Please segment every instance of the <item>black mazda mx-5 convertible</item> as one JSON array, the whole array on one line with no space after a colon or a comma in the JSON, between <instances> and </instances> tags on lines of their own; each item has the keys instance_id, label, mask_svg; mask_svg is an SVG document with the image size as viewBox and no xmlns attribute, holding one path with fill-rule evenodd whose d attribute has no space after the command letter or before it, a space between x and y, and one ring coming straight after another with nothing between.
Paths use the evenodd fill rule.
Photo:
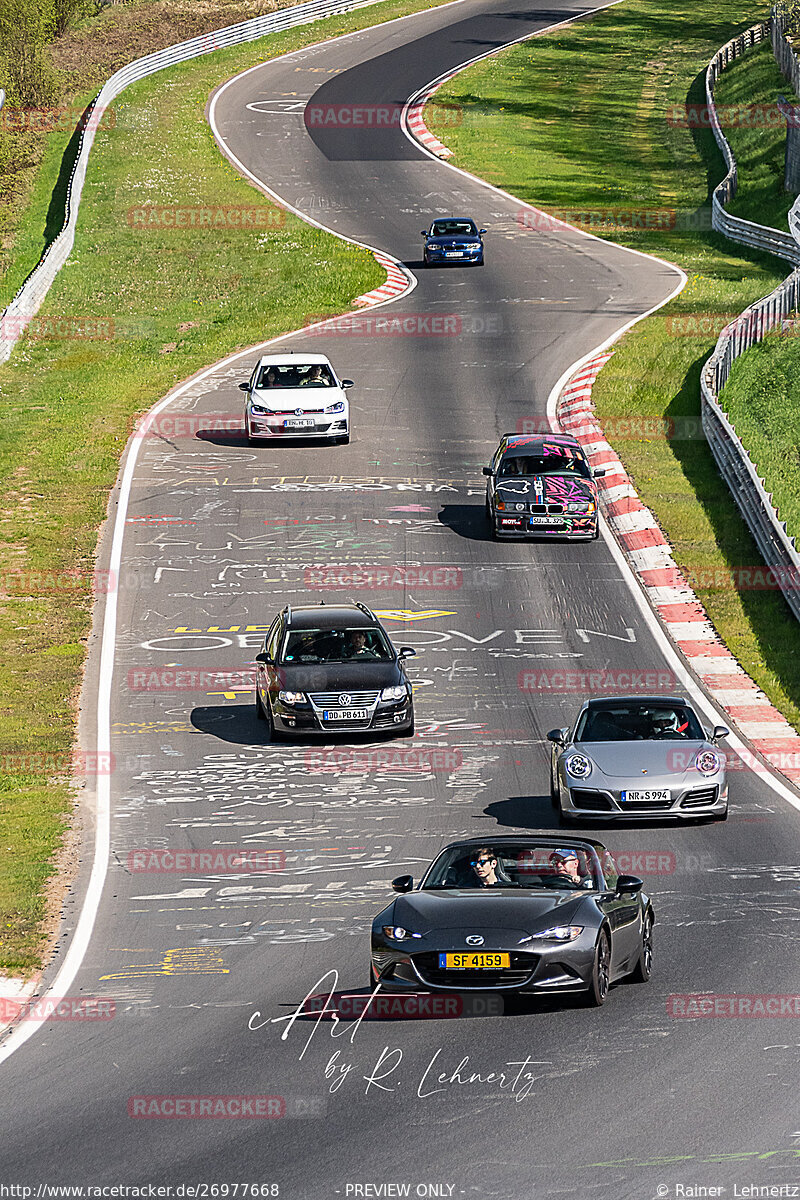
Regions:
<instances>
[{"instance_id":1,"label":"black mazda mx-5 convertible","mask_svg":"<svg viewBox=\"0 0 800 1200\"><path fill-rule=\"evenodd\" d=\"M627 975L644 982L651 977L654 910L640 878L619 873L610 851L593 839L543 835L491 837L454 842L441 851L415 889L411 875L398 877L391 885L398 895L372 922L371 985L385 991L425 991L502 990L533 994L584 991L590 1005L604 1004L611 984Z\"/></svg>"}]
</instances>

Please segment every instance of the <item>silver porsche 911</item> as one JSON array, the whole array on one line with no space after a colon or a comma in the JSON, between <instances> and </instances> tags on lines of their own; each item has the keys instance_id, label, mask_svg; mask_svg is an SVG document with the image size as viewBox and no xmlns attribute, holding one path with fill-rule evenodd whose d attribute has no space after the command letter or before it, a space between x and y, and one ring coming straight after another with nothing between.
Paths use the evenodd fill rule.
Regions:
<instances>
[{"instance_id":1,"label":"silver porsche 911","mask_svg":"<svg viewBox=\"0 0 800 1200\"><path fill-rule=\"evenodd\" d=\"M722 725L706 731L691 706L684 698L636 696L587 700L571 727L552 730L546 735L552 743L550 796L564 823L646 817L726 820L728 807L725 755L716 744L730 732Z\"/></svg>"}]
</instances>

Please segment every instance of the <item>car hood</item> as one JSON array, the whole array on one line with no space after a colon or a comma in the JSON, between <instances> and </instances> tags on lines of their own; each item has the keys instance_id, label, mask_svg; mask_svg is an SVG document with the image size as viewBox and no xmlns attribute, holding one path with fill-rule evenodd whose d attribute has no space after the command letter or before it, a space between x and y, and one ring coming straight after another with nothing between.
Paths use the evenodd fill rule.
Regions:
<instances>
[{"instance_id":1,"label":"car hood","mask_svg":"<svg viewBox=\"0 0 800 1200\"><path fill-rule=\"evenodd\" d=\"M678 739L661 741L603 742L577 743L570 749L587 756L609 778L622 777L643 782L646 778L642 773L645 769L649 777L675 776L681 779L690 773L698 778L702 778L692 767L696 754L703 749L717 750L707 742Z\"/></svg>"},{"instance_id":2,"label":"car hood","mask_svg":"<svg viewBox=\"0 0 800 1200\"><path fill-rule=\"evenodd\" d=\"M291 412L299 408L317 410L322 409L345 398L345 392L337 386L317 387L308 385L304 387L256 389L249 394L252 402L262 407L281 412Z\"/></svg>"},{"instance_id":3,"label":"car hood","mask_svg":"<svg viewBox=\"0 0 800 1200\"><path fill-rule=\"evenodd\" d=\"M519 932L520 936L546 928L552 918L557 918L559 924L569 924L579 906L591 893L576 891L554 892L489 890L478 892L474 890L459 889L438 891L416 891L395 901L393 923L424 934L463 931L467 933L484 933L501 930L508 934Z\"/></svg>"},{"instance_id":4,"label":"car hood","mask_svg":"<svg viewBox=\"0 0 800 1200\"><path fill-rule=\"evenodd\" d=\"M285 689L309 692L375 689L398 685L408 681L397 662L373 661L324 664L279 664L278 669L281 685Z\"/></svg>"},{"instance_id":5,"label":"car hood","mask_svg":"<svg viewBox=\"0 0 800 1200\"><path fill-rule=\"evenodd\" d=\"M573 501L587 501L595 499L595 490L592 481L583 478L571 472L534 476L520 476L499 480L496 486L498 498L508 503L567 503Z\"/></svg>"}]
</instances>

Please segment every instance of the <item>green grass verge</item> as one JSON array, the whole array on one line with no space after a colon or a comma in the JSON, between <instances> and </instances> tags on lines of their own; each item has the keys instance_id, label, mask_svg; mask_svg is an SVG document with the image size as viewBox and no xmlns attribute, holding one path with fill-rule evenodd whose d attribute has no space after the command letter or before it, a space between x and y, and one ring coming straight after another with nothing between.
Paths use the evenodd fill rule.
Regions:
<instances>
[{"instance_id":1,"label":"green grass verge","mask_svg":"<svg viewBox=\"0 0 800 1200\"><path fill-rule=\"evenodd\" d=\"M721 400L750 456L756 464L791 535L800 540L800 348L797 324L788 327L791 336L773 335L736 361ZM783 188L786 131L782 117L780 123L726 126L726 133L737 161L740 190L728 210L741 217L787 230L787 215L796 197ZM721 76L717 92L719 104L729 109L747 104L757 121L760 113L775 116L777 96L792 92L776 66L770 47L766 45L735 64Z\"/></svg>"},{"instance_id":2,"label":"green grass verge","mask_svg":"<svg viewBox=\"0 0 800 1200\"><path fill-rule=\"evenodd\" d=\"M619 227L612 218L590 226L596 234L671 260L688 272L689 284L669 306L628 332L598 379L593 394L600 419L612 429L614 417L680 429L685 417L697 428L700 369L725 321L774 288L788 271L781 262L745 250L702 227L712 189L724 173L723 161L709 130L685 128L667 114L705 103L704 75L708 60L729 37L767 15L767 7L736 0L710 0L699 8L688 0L628 0L586 21L510 49L463 72L437 92L435 101L462 106L462 124L437 121L434 102L429 125L455 153L454 162L546 211L579 213L607 209L671 210L677 213L673 228L633 230ZM718 473L703 437L611 437L645 504L653 510L721 636L745 668L793 724L800 730L800 629L779 593L736 590L734 571L761 563L760 555ZM768 66L755 51L757 86L770 86ZM755 142L750 160L759 158Z\"/></svg>"},{"instance_id":3,"label":"green grass verge","mask_svg":"<svg viewBox=\"0 0 800 1200\"><path fill-rule=\"evenodd\" d=\"M132 421L177 382L231 352L303 324L306 315L347 311L353 298L386 278L371 255L288 216L283 226L253 233L234 230L136 230L126 215L134 204L271 208L219 154L203 114L208 95L220 81L256 63L322 39L431 7L429 0L402 0L347 14L182 65L129 88L115 104L116 126L98 131L82 200L75 251L53 286L38 320L42 330L49 319L90 318L113 336L83 341L27 336L1 371L0 478L4 495L0 557L0 635L2 639L0 765L0 969L23 974L39 965L44 938L45 892L72 803L68 779L77 697L90 622L91 578L97 534ZM60 156L56 147L42 173L20 237L21 254L41 233Z\"/></svg>"}]
</instances>

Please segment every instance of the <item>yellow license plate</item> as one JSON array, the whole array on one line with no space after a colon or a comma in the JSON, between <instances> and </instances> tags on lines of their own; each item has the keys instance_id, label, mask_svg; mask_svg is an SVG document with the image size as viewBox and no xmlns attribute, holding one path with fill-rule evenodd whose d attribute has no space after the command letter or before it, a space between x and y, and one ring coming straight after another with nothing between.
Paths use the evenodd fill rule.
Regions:
<instances>
[{"instance_id":1,"label":"yellow license plate","mask_svg":"<svg viewBox=\"0 0 800 1200\"><path fill-rule=\"evenodd\" d=\"M510 955L506 953L448 953L439 955L439 969L465 969L474 970L486 969L491 970L510 967Z\"/></svg>"}]
</instances>

